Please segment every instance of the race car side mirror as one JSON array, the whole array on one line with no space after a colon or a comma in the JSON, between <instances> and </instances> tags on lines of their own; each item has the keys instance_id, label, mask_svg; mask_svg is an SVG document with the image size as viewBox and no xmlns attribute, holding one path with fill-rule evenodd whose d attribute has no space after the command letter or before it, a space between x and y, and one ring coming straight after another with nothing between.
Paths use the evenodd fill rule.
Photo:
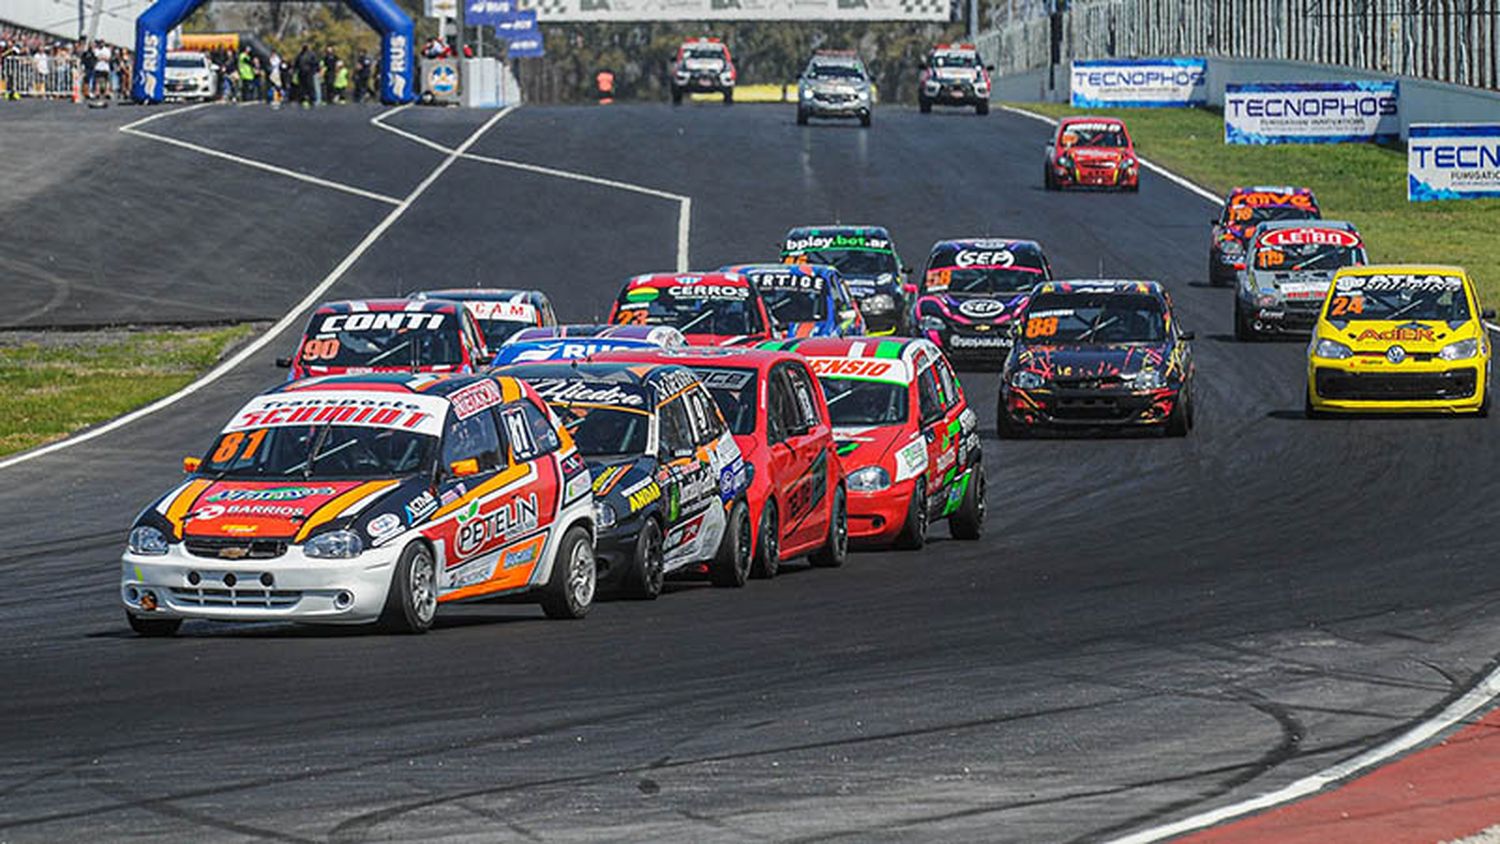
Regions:
<instances>
[{"instance_id":1,"label":"race car side mirror","mask_svg":"<svg viewBox=\"0 0 1500 844\"><path fill-rule=\"evenodd\" d=\"M1179 339L1183 341L1191 341L1195 339L1195 332L1191 331L1181 331L1179 334Z\"/></svg>"},{"instance_id":2,"label":"race car side mirror","mask_svg":"<svg viewBox=\"0 0 1500 844\"><path fill-rule=\"evenodd\" d=\"M291 368L292 360L290 357L279 357L275 359L275 366L279 368L287 369Z\"/></svg>"},{"instance_id":3,"label":"race car side mirror","mask_svg":"<svg viewBox=\"0 0 1500 844\"><path fill-rule=\"evenodd\" d=\"M455 477L467 477L479 474L479 463L477 459L473 458L468 459L454 461L449 464L450 474Z\"/></svg>"},{"instance_id":4,"label":"race car side mirror","mask_svg":"<svg viewBox=\"0 0 1500 844\"><path fill-rule=\"evenodd\" d=\"M985 69L990 72L994 72L997 67L993 64L985 64Z\"/></svg>"},{"instance_id":5,"label":"race car side mirror","mask_svg":"<svg viewBox=\"0 0 1500 844\"><path fill-rule=\"evenodd\" d=\"M1481 319L1494 319L1496 316L1496 311L1492 308L1487 308L1482 310L1481 315Z\"/></svg>"},{"instance_id":6,"label":"race car side mirror","mask_svg":"<svg viewBox=\"0 0 1500 844\"><path fill-rule=\"evenodd\" d=\"M188 474L192 474L198 471L202 463L202 459L198 457L187 456L183 458L182 465L184 473Z\"/></svg>"},{"instance_id":7,"label":"race car side mirror","mask_svg":"<svg viewBox=\"0 0 1500 844\"><path fill-rule=\"evenodd\" d=\"M913 296L917 293L917 284L910 282L903 285L903 291L906 295Z\"/></svg>"}]
</instances>

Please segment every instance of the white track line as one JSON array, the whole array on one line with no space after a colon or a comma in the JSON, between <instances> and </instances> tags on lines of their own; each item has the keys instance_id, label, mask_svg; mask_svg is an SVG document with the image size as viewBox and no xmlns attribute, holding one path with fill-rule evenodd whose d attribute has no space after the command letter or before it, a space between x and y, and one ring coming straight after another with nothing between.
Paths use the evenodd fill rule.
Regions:
<instances>
[{"instance_id":1,"label":"white track line","mask_svg":"<svg viewBox=\"0 0 1500 844\"><path fill-rule=\"evenodd\" d=\"M677 272L686 272L690 269L689 253L692 199L687 196L635 184L529 163L469 153L465 153L462 157L471 161L601 186L677 202L679 206L677 237ZM371 120L372 124L407 139L441 152L452 153L451 149L434 141L384 123L382 119L399 112L403 108L385 112Z\"/></svg>"},{"instance_id":2,"label":"white track line","mask_svg":"<svg viewBox=\"0 0 1500 844\"><path fill-rule=\"evenodd\" d=\"M1500 694L1500 666L1478 684L1435 716L1418 724L1399 736L1349 759L1266 794L1205 812L1171 823L1154 827L1112 840L1109 844L1147 844L1219 824L1246 815L1300 799L1376 766L1425 743L1487 706ZM1222 206L1221 197L1141 157L1141 163L1176 184L1218 206ZM1058 124L1055 119L1010 106L1000 106L1003 110L1052 125ZM1500 331L1500 327L1486 323L1491 330Z\"/></svg>"},{"instance_id":3,"label":"white track line","mask_svg":"<svg viewBox=\"0 0 1500 844\"><path fill-rule=\"evenodd\" d=\"M461 145L452 151L357 244L306 296L265 333L201 377L176 392L100 426L56 442L0 461L1 470L86 442L171 406L215 382L271 343L300 317L303 312L319 303L322 297L432 185L436 180L496 123L515 108L509 107L498 112L470 135Z\"/></svg>"}]
</instances>

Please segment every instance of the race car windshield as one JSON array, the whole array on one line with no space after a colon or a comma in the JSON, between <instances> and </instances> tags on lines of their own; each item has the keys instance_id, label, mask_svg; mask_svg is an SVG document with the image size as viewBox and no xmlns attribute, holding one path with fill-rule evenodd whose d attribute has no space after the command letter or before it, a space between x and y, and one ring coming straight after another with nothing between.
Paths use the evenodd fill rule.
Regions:
<instances>
[{"instance_id":1,"label":"race car windshield","mask_svg":"<svg viewBox=\"0 0 1500 844\"><path fill-rule=\"evenodd\" d=\"M318 425L314 426L278 426L226 432L217 440L201 471L220 474L224 477L249 479L272 478L330 479L401 476L431 470L437 441L434 436L396 429L365 426Z\"/></svg>"},{"instance_id":2,"label":"race car windshield","mask_svg":"<svg viewBox=\"0 0 1500 844\"><path fill-rule=\"evenodd\" d=\"M617 321L628 324L664 325L675 327L684 334L744 335L759 333L764 329L759 312L752 305L749 298L676 297L664 289L660 289L659 295L643 307L637 306L622 310Z\"/></svg>"},{"instance_id":3,"label":"race car windshield","mask_svg":"<svg viewBox=\"0 0 1500 844\"><path fill-rule=\"evenodd\" d=\"M798 253L788 259L787 263L808 264L820 264L832 266L845 276L864 277L876 276L887 273L894 274L899 271L898 260L892 252L867 249L857 249L851 250L831 249Z\"/></svg>"},{"instance_id":4,"label":"race car windshield","mask_svg":"<svg viewBox=\"0 0 1500 844\"><path fill-rule=\"evenodd\" d=\"M462 363L462 349L460 337L456 331L430 327L418 328L366 328L354 330L342 329L332 332L320 332L304 341L301 353L302 364L313 366L358 367L456 366Z\"/></svg>"},{"instance_id":5,"label":"race car windshield","mask_svg":"<svg viewBox=\"0 0 1500 844\"><path fill-rule=\"evenodd\" d=\"M1128 144L1125 133L1117 127L1105 129L1074 128L1070 127L1063 132L1061 145L1065 148L1080 147L1125 148Z\"/></svg>"},{"instance_id":6,"label":"race car windshield","mask_svg":"<svg viewBox=\"0 0 1500 844\"><path fill-rule=\"evenodd\" d=\"M819 379L826 396L833 427L879 426L905 423L908 417L908 386L896 383L825 377Z\"/></svg>"},{"instance_id":7,"label":"race car windshield","mask_svg":"<svg viewBox=\"0 0 1500 844\"><path fill-rule=\"evenodd\" d=\"M1256 269L1277 272L1330 271L1343 267L1363 264L1365 260L1364 250L1360 247L1352 247L1329 244L1296 244L1273 247L1262 247L1257 250L1254 262Z\"/></svg>"},{"instance_id":8,"label":"race car windshield","mask_svg":"<svg viewBox=\"0 0 1500 844\"><path fill-rule=\"evenodd\" d=\"M956 296L985 296L1018 295L1028 291L1043 278L1039 271L1013 267L1003 268L971 268L944 269L929 271L925 283L928 292L941 292Z\"/></svg>"},{"instance_id":9,"label":"race car windshield","mask_svg":"<svg viewBox=\"0 0 1500 844\"><path fill-rule=\"evenodd\" d=\"M695 367L695 372L709 390L734 435L748 435L755 431L758 403L758 372L752 369L709 367Z\"/></svg>"},{"instance_id":10,"label":"race car windshield","mask_svg":"<svg viewBox=\"0 0 1500 844\"><path fill-rule=\"evenodd\" d=\"M487 347L492 349L498 346L523 329L535 326L531 323L518 321L500 320L478 320Z\"/></svg>"},{"instance_id":11,"label":"race car windshield","mask_svg":"<svg viewBox=\"0 0 1500 844\"><path fill-rule=\"evenodd\" d=\"M646 450L650 416L641 410L592 405L555 403L550 405L572 437L580 454L587 457L643 454Z\"/></svg>"},{"instance_id":12,"label":"race car windshield","mask_svg":"<svg viewBox=\"0 0 1500 844\"><path fill-rule=\"evenodd\" d=\"M198 58L178 58L168 57L165 67L172 68L203 69L205 66L202 59Z\"/></svg>"},{"instance_id":13,"label":"race car windshield","mask_svg":"<svg viewBox=\"0 0 1500 844\"><path fill-rule=\"evenodd\" d=\"M1452 286L1408 286L1385 289L1374 289L1370 287L1346 288L1341 285L1330 298L1327 307L1328 318L1335 321L1384 320L1422 320L1455 323L1468 321L1471 317L1469 305L1460 282L1455 279Z\"/></svg>"},{"instance_id":14,"label":"race car windshield","mask_svg":"<svg viewBox=\"0 0 1500 844\"><path fill-rule=\"evenodd\" d=\"M1033 298L1022 333L1025 343L1047 345L1062 343L1071 344L1161 343L1166 337L1166 327L1161 303L1154 297L1142 294L1100 293L1045 293Z\"/></svg>"},{"instance_id":15,"label":"race car windshield","mask_svg":"<svg viewBox=\"0 0 1500 844\"><path fill-rule=\"evenodd\" d=\"M814 64L810 69L809 75L816 79L863 79L863 72L855 66L843 64Z\"/></svg>"},{"instance_id":16,"label":"race car windshield","mask_svg":"<svg viewBox=\"0 0 1500 844\"><path fill-rule=\"evenodd\" d=\"M828 317L827 298L821 291L810 291L779 289L764 290L760 293L769 312L782 324L821 321Z\"/></svg>"},{"instance_id":17,"label":"race car windshield","mask_svg":"<svg viewBox=\"0 0 1500 844\"><path fill-rule=\"evenodd\" d=\"M1319 219L1319 213L1314 210L1297 206L1261 206L1235 205L1226 209L1226 223L1250 227L1265 222L1289 220Z\"/></svg>"},{"instance_id":18,"label":"race car windshield","mask_svg":"<svg viewBox=\"0 0 1500 844\"><path fill-rule=\"evenodd\" d=\"M722 51L716 48L690 48L685 53L685 57L693 59L708 59L717 60L723 57Z\"/></svg>"},{"instance_id":19,"label":"race car windshield","mask_svg":"<svg viewBox=\"0 0 1500 844\"><path fill-rule=\"evenodd\" d=\"M972 68L978 65L977 57L972 55L964 55L949 54L934 56L932 64L938 68Z\"/></svg>"}]
</instances>

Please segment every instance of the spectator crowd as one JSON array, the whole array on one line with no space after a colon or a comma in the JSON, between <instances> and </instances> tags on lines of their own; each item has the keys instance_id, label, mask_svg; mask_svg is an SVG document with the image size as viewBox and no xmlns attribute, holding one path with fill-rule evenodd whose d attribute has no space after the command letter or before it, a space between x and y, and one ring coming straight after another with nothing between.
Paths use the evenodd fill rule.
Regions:
<instances>
[{"instance_id":1,"label":"spectator crowd","mask_svg":"<svg viewBox=\"0 0 1500 844\"><path fill-rule=\"evenodd\" d=\"M0 95L7 99L34 96L64 98L73 97L75 79L79 96L103 100L128 98L132 63L131 51L99 40L80 39L72 42L28 30L0 25Z\"/></svg>"}]
</instances>

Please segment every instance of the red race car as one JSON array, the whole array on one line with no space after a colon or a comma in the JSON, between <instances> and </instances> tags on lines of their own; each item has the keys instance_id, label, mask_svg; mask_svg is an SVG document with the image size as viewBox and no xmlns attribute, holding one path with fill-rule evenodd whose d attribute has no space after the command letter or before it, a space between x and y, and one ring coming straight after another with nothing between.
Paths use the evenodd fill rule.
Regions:
<instances>
[{"instance_id":1,"label":"red race car","mask_svg":"<svg viewBox=\"0 0 1500 844\"><path fill-rule=\"evenodd\" d=\"M747 349L686 348L680 349L616 351L599 355L593 359L680 364L693 370L713 395L752 473L747 498L755 530L752 576L774 578L782 562L807 554L814 566L837 567L845 561L848 541L848 494L827 405L804 356L790 353Z\"/></svg>"},{"instance_id":2,"label":"red race car","mask_svg":"<svg viewBox=\"0 0 1500 844\"><path fill-rule=\"evenodd\" d=\"M318 307L309 320L295 357L277 359L277 366L291 369L290 380L326 375L386 372L473 372L485 363L483 336L472 314L459 302L444 300L370 299L326 303Z\"/></svg>"},{"instance_id":3,"label":"red race car","mask_svg":"<svg viewBox=\"0 0 1500 844\"><path fill-rule=\"evenodd\" d=\"M667 325L677 328L692 346L750 345L774 338L776 326L756 287L749 278L733 272L709 272L705 273L660 273L635 276L626 283L612 309L609 322L616 324L645 325Z\"/></svg>"},{"instance_id":4,"label":"red race car","mask_svg":"<svg viewBox=\"0 0 1500 844\"><path fill-rule=\"evenodd\" d=\"M914 549L923 547L931 519L947 519L954 538L975 540L981 535L985 511L985 480L977 416L970 408L949 363L938 348L926 339L822 338L773 344L806 355L823 388L847 478L850 537L858 542Z\"/></svg>"},{"instance_id":5,"label":"red race car","mask_svg":"<svg viewBox=\"0 0 1500 844\"><path fill-rule=\"evenodd\" d=\"M1123 122L1114 118L1092 117L1073 117L1061 121L1048 148L1044 171L1044 183L1047 190L1059 190L1066 187L1091 187L1137 191L1139 187L1139 163L1129 134Z\"/></svg>"}]
</instances>

